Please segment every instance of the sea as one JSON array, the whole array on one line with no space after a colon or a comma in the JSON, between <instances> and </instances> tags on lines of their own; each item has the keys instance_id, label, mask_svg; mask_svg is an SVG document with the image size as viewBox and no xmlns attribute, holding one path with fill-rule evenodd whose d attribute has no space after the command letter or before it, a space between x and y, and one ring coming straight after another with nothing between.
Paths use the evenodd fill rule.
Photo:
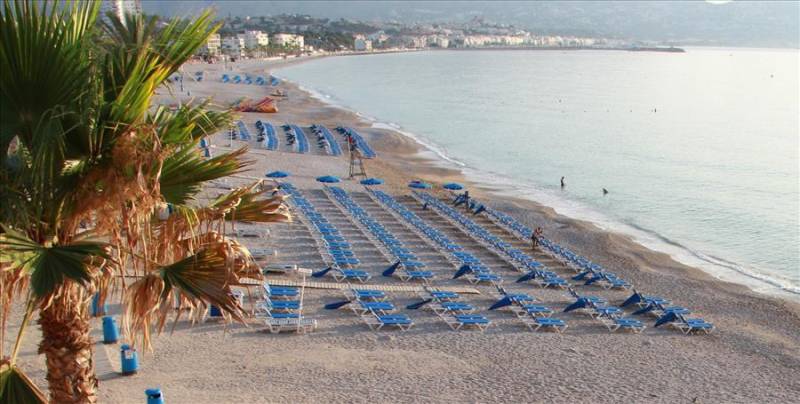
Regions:
<instances>
[{"instance_id":1,"label":"sea","mask_svg":"<svg viewBox=\"0 0 800 404\"><path fill-rule=\"evenodd\" d=\"M800 49L687 48L685 53L636 52L596 50L521 50L431 51L324 58L279 69L273 74L296 83L324 101L355 111L373 121L376 128L391 127L413 138L437 156L443 165L459 168L472 181L495 188L501 194L528 198L549 206L564 215L593 222L601 228L629 235L642 244L706 271L720 279L743 283L760 292L800 298L800 83Z\"/></svg>"}]
</instances>

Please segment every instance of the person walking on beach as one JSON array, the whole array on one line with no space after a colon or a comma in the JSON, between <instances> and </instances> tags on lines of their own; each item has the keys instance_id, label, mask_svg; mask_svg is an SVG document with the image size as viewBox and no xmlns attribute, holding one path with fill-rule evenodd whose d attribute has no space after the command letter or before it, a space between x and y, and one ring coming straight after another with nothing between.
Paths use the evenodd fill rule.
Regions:
<instances>
[{"instance_id":1,"label":"person walking on beach","mask_svg":"<svg viewBox=\"0 0 800 404\"><path fill-rule=\"evenodd\" d=\"M566 184L565 183L565 176L562 176L560 180L560 184L562 189L564 189Z\"/></svg>"},{"instance_id":2,"label":"person walking on beach","mask_svg":"<svg viewBox=\"0 0 800 404\"><path fill-rule=\"evenodd\" d=\"M534 231L531 236L532 249L536 249L538 247L539 243L539 239L542 235L543 231L541 227L537 227Z\"/></svg>"}]
</instances>

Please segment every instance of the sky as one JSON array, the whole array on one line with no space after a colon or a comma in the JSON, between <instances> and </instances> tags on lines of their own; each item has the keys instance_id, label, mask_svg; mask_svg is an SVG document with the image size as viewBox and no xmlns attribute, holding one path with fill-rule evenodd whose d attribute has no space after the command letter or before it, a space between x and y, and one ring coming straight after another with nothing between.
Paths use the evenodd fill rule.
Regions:
<instances>
[{"instance_id":1,"label":"sky","mask_svg":"<svg viewBox=\"0 0 800 404\"><path fill-rule=\"evenodd\" d=\"M254 16L297 13L334 19L344 18L368 21L433 22L459 22L481 17L488 21L510 24L536 33L586 35L690 44L701 43L710 45L800 48L800 1L727 1L723 0L691 1L493 1L254 1L224 0L166 1L142 0L144 11L151 14L189 16L208 6L216 9L218 16Z\"/></svg>"}]
</instances>

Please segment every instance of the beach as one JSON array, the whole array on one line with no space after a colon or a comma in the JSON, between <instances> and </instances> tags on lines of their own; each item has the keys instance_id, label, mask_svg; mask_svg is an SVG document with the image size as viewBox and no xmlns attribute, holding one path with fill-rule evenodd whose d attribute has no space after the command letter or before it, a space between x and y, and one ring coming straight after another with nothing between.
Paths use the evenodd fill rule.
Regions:
<instances>
[{"instance_id":1,"label":"beach","mask_svg":"<svg viewBox=\"0 0 800 404\"><path fill-rule=\"evenodd\" d=\"M467 184L472 197L533 227L541 226L546 237L617 273L644 293L663 296L716 325L713 334L688 336L674 330L648 327L642 334L612 333L588 316L568 313L559 316L571 326L564 334L529 332L507 313L486 311L495 300L491 286L474 286L481 293L464 296L495 324L485 332L451 330L431 312L410 312L416 324L409 332L371 331L354 315L343 310L322 310L323 305L342 298L338 290L305 288L304 315L319 320L317 331L303 335L264 333L260 319L227 326L213 322L192 325L184 321L153 340L154 352L140 352L141 369L135 376L119 376L119 345L103 345L100 319L94 323L95 363L100 381L99 396L102 402L143 402L145 388L160 387L168 403L261 402L694 402L784 403L800 401L800 303L754 292L742 285L720 281L702 271L676 262L667 255L646 249L626 236L602 230L595 225L557 214L553 209L529 200L498 195L497 190L471 183L460 171L443 166L433 153L398 131L371 127L373 123L355 113L324 103L285 81L278 87L289 95L278 100L278 114L240 113L253 136L257 119L273 122L281 142L280 151L266 151L251 143L248 158L254 163L242 174L225 180L225 186L249 184L273 170L289 171L289 181L319 205L337 209L315 178L322 175L348 176L347 156L333 157L312 145L310 154L295 153L284 143L281 124L349 126L363 134L379 156L366 162L367 175L385 180L384 190L470 248L485 261L495 262L510 289L531 293L558 311L574 301L563 291L513 284L516 276L501 259L430 210L423 211L409 196L408 181L416 179L431 182L437 190L446 181ZM236 225L240 229L258 232L260 237L239 239L248 247L276 250L269 264L323 265L302 222L268 226ZM162 104L213 97L213 102L223 106L241 97L259 99L271 93L272 87L220 83L223 65L186 65L187 78L199 69L206 73L203 82L184 81L187 94L159 90ZM20 364L40 387L45 387L44 358L36 354L37 330L31 330L20 355ZM357 180L338 184L404 234L409 243L418 239L404 224L369 198ZM231 72L263 75L291 61L244 61L232 66ZM464 280L451 280L452 271L444 264L435 264L438 286L470 286ZM212 137L214 154L242 147L247 142L229 141L224 133ZM632 292L586 288L585 292L599 295L619 305ZM505 239L524 249L525 243L484 218L475 219ZM419 299L414 293L392 293L393 302L404 306ZM364 268L375 274L390 263L378 255ZM401 283L376 276L370 283L396 285ZM342 217L338 219L356 234L360 228ZM209 186L204 195L211 198L219 191ZM21 320L17 309L10 330ZM112 304L111 312L119 314L119 305ZM256 296L260 288L248 288Z\"/></svg>"}]
</instances>

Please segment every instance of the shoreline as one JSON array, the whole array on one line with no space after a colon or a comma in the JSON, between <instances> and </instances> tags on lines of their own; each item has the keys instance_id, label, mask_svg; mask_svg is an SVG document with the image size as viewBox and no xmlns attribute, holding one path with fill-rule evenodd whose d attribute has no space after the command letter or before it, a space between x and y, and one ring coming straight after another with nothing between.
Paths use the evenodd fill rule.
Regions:
<instances>
[{"instance_id":1,"label":"shoreline","mask_svg":"<svg viewBox=\"0 0 800 404\"><path fill-rule=\"evenodd\" d=\"M603 231L630 238L633 242L654 253L665 254L677 262L709 275L713 280L741 285L753 292L761 295L783 299L800 305L800 287L788 284L788 280L774 277L761 271L748 269L745 265L690 248L675 240L668 239L655 230L645 228L608 217L603 213L584 206L569 206L571 201L567 199L558 201L558 195L552 195L533 186L515 184L510 186L511 179L502 174L488 172L472 167L452 156L432 141L408 131L398 124L382 121L378 118L365 115L347 106L336 103L321 92L283 78L278 75L280 79L287 83L296 91L301 91L308 97L332 108L340 109L354 115L366 131L379 131L389 135L400 136L410 139L420 147L416 154L430 160L429 164L439 168L457 170L461 176L460 182L470 185L470 189L479 188L493 197L514 198L513 193L525 192L525 197L515 199L532 202L543 208L552 209L557 216L588 223ZM489 180L495 181L499 179L509 184L497 185L489 185ZM278 70L290 65L275 66ZM462 49L466 50L492 50L490 49ZM437 183L436 179L427 178ZM424 171L417 174L424 175Z\"/></svg>"}]
</instances>

